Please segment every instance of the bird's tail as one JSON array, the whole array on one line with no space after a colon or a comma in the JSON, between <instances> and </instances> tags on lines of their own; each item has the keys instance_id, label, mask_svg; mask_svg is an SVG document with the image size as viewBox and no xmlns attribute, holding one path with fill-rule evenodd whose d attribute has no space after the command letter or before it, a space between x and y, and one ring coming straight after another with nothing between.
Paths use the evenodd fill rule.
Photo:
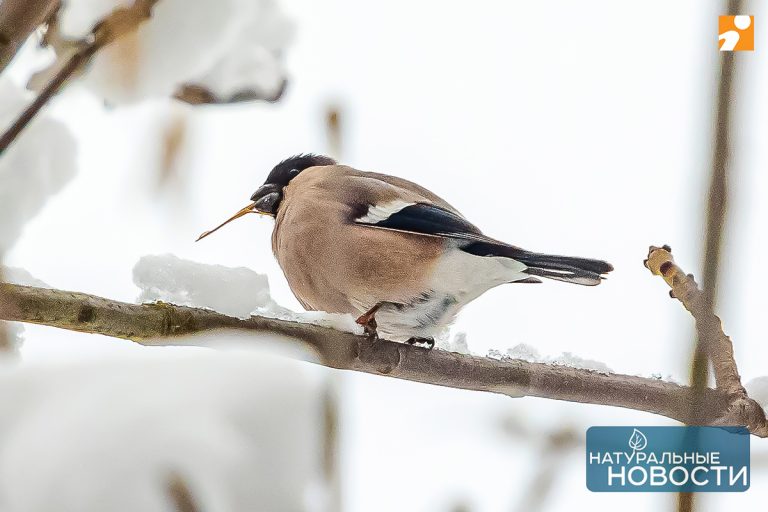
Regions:
<instances>
[{"instance_id":1,"label":"bird's tail","mask_svg":"<svg viewBox=\"0 0 768 512\"><path fill-rule=\"evenodd\" d=\"M605 274L613 270L613 266L605 261L585 258L529 253L523 258L514 258L523 263L528 267L524 272L533 276L537 276L581 285L592 286L600 284Z\"/></svg>"},{"instance_id":2,"label":"bird's tail","mask_svg":"<svg viewBox=\"0 0 768 512\"><path fill-rule=\"evenodd\" d=\"M498 256L507 257L523 263L527 267L523 272L530 275L577 284L589 286L599 285L604 278L603 275L613 270L613 266L605 261L586 258L551 255L531 252L520 248L501 243L475 242L463 250L481 256Z\"/></svg>"}]
</instances>

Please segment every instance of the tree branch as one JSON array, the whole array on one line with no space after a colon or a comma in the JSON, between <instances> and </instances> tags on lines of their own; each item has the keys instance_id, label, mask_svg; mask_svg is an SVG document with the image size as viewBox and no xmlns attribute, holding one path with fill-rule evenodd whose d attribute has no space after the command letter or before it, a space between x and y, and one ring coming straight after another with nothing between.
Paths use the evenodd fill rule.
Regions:
<instances>
[{"instance_id":1,"label":"tree branch","mask_svg":"<svg viewBox=\"0 0 768 512\"><path fill-rule=\"evenodd\" d=\"M0 353L7 352L11 352L12 348L10 337L8 334L5 323L0 320ZM4 279L3 275L2 258L2 251L0 251L0 284L2 284ZM0 303L2 303L2 296L0 291Z\"/></svg>"},{"instance_id":2,"label":"tree branch","mask_svg":"<svg viewBox=\"0 0 768 512\"><path fill-rule=\"evenodd\" d=\"M704 389L708 407L691 412L687 402L692 398L687 387L654 379L627 375L609 374L563 366L514 360L504 361L412 346L383 340L373 341L365 337L312 325L257 316L242 320L207 310L160 303L138 305L119 302L87 294L6 284L0 284L0 319L33 323L132 340L145 345L195 345L195 339L180 336L214 329L233 328L286 336L304 341L318 352L324 365L338 369L351 370L453 388L497 393L514 397L527 396L628 408L660 415L683 422L697 424L721 424L726 413L733 424L745 424L747 417L736 416L728 395L721 390ZM768 436L768 429L758 427L752 433L764 437Z\"/></svg>"},{"instance_id":3,"label":"tree branch","mask_svg":"<svg viewBox=\"0 0 768 512\"><path fill-rule=\"evenodd\" d=\"M55 95L66 80L95 54L100 47L94 42L84 47L72 55L45 87L6 130L0 137L0 157L12 143L46 103Z\"/></svg>"},{"instance_id":4,"label":"tree branch","mask_svg":"<svg viewBox=\"0 0 768 512\"><path fill-rule=\"evenodd\" d=\"M6 68L22 45L33 31L47 20L59 6L59 0L0 0L0 73Z\"/></svg>"},{"instance_id":5,"label":"tree branch","mask_svg":"<svg viewBox=\"0 0 768 512\"><path fill-rule=\"evenodd\" d=\"M256 101L264 101L270 103L278 102L282 97L287 87L287 80L283 80L279 89L273 95L266 95L261 91L254 89L246 89L239 91L230 97L219 97L210 90L205 87L198 84L188 83L180 85L173 97L178 100L193 105L218 104L229 104Z\"/></svg>"},{"instance_id":6,"label":"tree branch","mask_svg":"<svg viewBox=\"0 0 768 512\"><path fill-rule=\"evenodd\" d=\"M763 437L768 433L768 423L763 409L758 403L748 397L745 389L742 385L734 357L732 341L723 331L720 320L713 312L708 297L698 286L692 274L687 274L675 263L668 245L662 248L651 246L645 265L655 275L660 275L671 288L670 296L679 300L695 319L698 342L712 361L717 389L728 395L730 404L728 412L722 420L723 424L734 424L735 415L753 432L763 432ZM708 404L708 398L701 396L701 404Z\"/></svg>"},{"instance_id":7,"label":"tree branch","mask_svg":"<svg viewBox=\"0 0 768 512\"><path fill-rule=\"evenodd\" d=\"M115 10L93 28L89 41L71 55L30 104L17 118L14 122L0 137L0 156L13 142L40 110L59 90L62 86L76 71L80 69L102 48L110 44L119 38L138 29L139 25L150 18L152 9L158 0L137 0L132 6Z\"/></svg>"},{"instance_id":8,"label":"tree branch","mask_svg":"<svg viewBox=\"0 0 768 512\"><path fill-rule=\"evenodd\" d=\"M731 107L733 96L733 80L735 64L734 52L720 52L720 73L717 86L717 96L714 122L716 126L713 143L712 167L706 213L705 234L705 241L703 249L703 284L704 298L712 315L717 294L717 287L727 207L728 193L727 185L730 160L729 156ZM691 402L691 407L696 408L704 407L706 403L700 391L708 386L709 373L707 351L700 336L694 342L690 381L694 396ZM681 492L678 496L678 512L690 512L694 510L695 492ZM726 13L735 15L742 12L742 0L725 0Z\"/></svg>"}]
</instances>

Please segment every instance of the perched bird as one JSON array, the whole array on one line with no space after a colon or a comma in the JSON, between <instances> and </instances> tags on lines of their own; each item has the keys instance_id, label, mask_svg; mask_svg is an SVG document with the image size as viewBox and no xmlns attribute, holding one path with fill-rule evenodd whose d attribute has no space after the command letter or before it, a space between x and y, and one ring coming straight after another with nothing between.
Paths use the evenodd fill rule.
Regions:
<instances>
[{"instance_id":1,"label":"perched bird","mask_svg":"<svg viewBox=\"0 0 768 512\"><path fill-rule=\"evenodd\" d=\"M329 157L306 154L289 157L274 167L263 184L250 198L253 202L202 238L231 221L248 213L262 213L275 218L272 240L272 249L293 293L306 309L353 314L369 334L392 340L433 345L435 336L451 323L460 309L489 289L505 283L539 283L541 277L583 285L597 285L613 267L604 261L531 252L486 236L448 203L430 191L405 179L378 173L362 171L337 163Z\"/></svg>"}]
</instances>

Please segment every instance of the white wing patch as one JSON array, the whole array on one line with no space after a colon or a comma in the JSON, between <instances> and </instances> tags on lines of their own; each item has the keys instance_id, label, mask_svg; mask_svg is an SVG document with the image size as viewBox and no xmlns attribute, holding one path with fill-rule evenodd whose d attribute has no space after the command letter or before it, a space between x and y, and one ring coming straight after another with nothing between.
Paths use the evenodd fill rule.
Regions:
<instances>
[{"instance_id":1,"label":"white wing patch","mask_svg":"<svg viewBox=\"0 0 768 512\"><path fill-rule=\"evenodd\" d=\"M409 206L416 204L416 203L397 199L383 204L374 205L370 205L368 211L365 215L354 220L359 223L370 224L374 225L388 219L392 215L400 211Z\"/></svg>"}]
</instances>

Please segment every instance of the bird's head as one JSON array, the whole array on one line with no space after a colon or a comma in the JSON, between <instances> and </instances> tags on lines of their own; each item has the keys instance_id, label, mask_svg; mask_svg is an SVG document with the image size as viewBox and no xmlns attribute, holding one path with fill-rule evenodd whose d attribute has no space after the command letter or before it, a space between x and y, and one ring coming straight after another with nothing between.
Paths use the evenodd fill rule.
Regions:
<instances>
[{"instance_id":1,"label":"bird's head","mask_svg":"<svg viewBox=\"0 0 768 512\"><path fill-rule=\"evenodd\" d=\"M276 216L283 194L284 187L288 185L290 181L306 169L312 167L334 165L335 161L329 157L320 155L308 154L301 154L284 159L272 169L264 183L254 193L251 197L253 202L252 209L260 213L272 216Z\"/></svg>"},{"instance_id":2,"label":"bird's head","mask_svg":"<svg viewBox=\"0 0 768 512\"><path fill-rule=\"evenodd\" d=\"M294 178L307 168L318 166L326 166L336 164L335 160L326 156L311 154L300 154L288 158L280 162L272 169L264 183L251 196L252 203L240 210L227 220L215 228L200 235L199 240L211 234L230 222L249 213L256 213L276 217L283 195L283 189Z\"/></svg>"}]
</instances>

